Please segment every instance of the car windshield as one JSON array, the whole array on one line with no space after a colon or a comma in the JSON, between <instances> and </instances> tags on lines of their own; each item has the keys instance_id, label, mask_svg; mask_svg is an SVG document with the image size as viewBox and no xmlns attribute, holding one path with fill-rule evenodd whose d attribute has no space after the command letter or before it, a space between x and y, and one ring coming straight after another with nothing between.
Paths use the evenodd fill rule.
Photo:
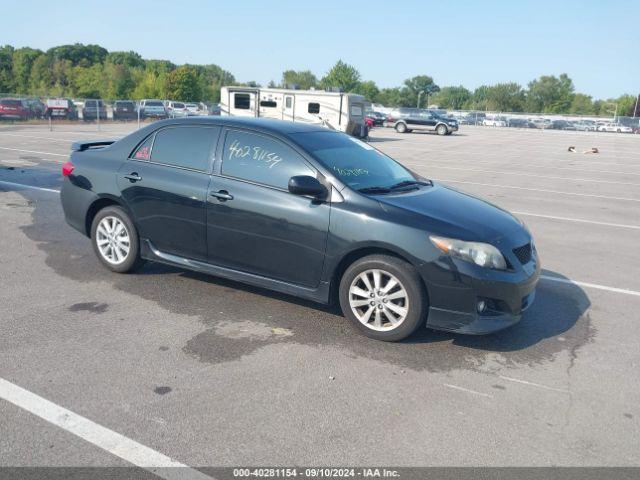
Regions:
<instances>
[{"instance_id":1,"label":"car windshield","mask_svg":"<svg viewBox=\"0 0 640 480\"><path fill-rule=\"evenodd\" d=\"M332 171L340 180L352 188L358 190L375 187L389 188L401 182L417 180L412 173L391 158L362 141L348 135L335 132L328 131L324 132L296 133L292 135L293 140L311 154L328 169Z\"/></svg>"},{"instance_id":2,"label":"car windshield","mask_svg":"<svg viewBox=\"0 0 640 480\"><path fill-rule=\"evenodd\" d=\"M154 107L161 107L163 106L162 102L158 101L150 101L145 103L145 106Z\"/></svg>"}]
</instances>

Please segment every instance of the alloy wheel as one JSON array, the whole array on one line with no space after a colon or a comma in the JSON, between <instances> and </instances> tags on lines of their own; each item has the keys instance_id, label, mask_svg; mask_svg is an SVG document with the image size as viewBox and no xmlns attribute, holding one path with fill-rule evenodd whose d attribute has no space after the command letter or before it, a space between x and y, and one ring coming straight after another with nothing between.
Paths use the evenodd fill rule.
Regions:
<instances>
[{"instance_id":1,"label":"alloy wheel","mask_svg":"<svg viewBox=\"0 0 640 480\"><path fill-rule=\"evenodd\" d=\"M349 305L356 318L366 327L376 331L390 331L400 326L407 317L409 306L409 297L407 291L398 278L390 273L380 269L370 269L362 272L354 278L349 289Z\"/></svg>"},{"instance_id":2,"label":"alloy wheel","mask_svg":"<svg viewBox=\"0 0 640 480\"><path fill-rule=\"evenodd\" d=\"M99 252L106 261L114 265L118 265L122 263L127 259L130 249L130 236L126 226L120 219L114 216L107 216L100 221L96 230L96 242Z\"/></svg>"}]
</instances>

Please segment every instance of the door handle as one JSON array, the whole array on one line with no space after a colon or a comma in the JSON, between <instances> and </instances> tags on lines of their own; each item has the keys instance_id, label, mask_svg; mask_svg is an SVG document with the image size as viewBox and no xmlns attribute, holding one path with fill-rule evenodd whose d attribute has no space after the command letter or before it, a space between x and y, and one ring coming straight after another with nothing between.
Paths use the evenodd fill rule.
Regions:
<instances>
[{"instance_id":1,"label":"door handle","mask_svg":"<svg viewBox=\"0 0 640 480\"><path fill-rule=\"evenodd\" d=\"M133 183L142 180L142 177L137 174L139 173L135 172L133 172L129 174L125 174L124 177L125 178L129 180Z\"/></svg>"},{"instance_id":2,"label":"door handle","mask_svg":"<svg viewBox=\"0 0 640 480\"><path fill-rule=\"evenodd\" d=\"M224 190L221 190L217 192L210 192L210 196L216 197L217 198L222 201L231 200L234 198L228 191Z\"/></svg>"}]
</instances>

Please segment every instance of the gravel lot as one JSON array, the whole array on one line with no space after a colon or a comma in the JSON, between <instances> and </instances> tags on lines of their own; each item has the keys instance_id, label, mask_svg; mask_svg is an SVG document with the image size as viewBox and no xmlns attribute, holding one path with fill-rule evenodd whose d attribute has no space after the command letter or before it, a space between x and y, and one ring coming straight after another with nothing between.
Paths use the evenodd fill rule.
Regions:
<instances>
[{"instance_id":1,"label":"gravel lot","mask_svg":"<svg viewBox=\"0 0 640 480\"><path fill-rule=\"evenodd\" d=\"M640 466L640 201L640 135L465 127L448 138L424 133L398 134L389 128L372 131L372 144L422 174L486 199L519 215L534 233L544 270L536 301L519 325L491 336L469 337L424 330L403 343L385 344L362 337L333 309L266 291L160 265L148 265L137 275L116 275L99 266L88 240L65 224L59 202L60 170L73 140L122 136L136 126L103 124L99 133L94 125L0 126L0 378L189 466L305 465L484 466ZM0 398L0 464L6 466L121 466L126 461ZM567 153L570 144L580 152L598 146L600 154Z\"/></svg>"}]
</instances>

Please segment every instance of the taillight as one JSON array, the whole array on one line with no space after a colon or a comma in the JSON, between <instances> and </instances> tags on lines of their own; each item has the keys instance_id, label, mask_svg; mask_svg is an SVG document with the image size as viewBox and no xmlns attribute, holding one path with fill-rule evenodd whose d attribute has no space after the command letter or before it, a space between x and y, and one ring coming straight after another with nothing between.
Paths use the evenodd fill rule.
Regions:
<instances>
[{"instance_id":1,"label":"taillight","mask_svg":"<svg viewBox=\"0 0 640 480\"><path fill-rule=\"evenodd\" d=\"M73 171L75 167L74 166L70 161L68 161L63 164L62 169L62 175L65 177L69 176Z\"/></svg>"}]
</instances>

